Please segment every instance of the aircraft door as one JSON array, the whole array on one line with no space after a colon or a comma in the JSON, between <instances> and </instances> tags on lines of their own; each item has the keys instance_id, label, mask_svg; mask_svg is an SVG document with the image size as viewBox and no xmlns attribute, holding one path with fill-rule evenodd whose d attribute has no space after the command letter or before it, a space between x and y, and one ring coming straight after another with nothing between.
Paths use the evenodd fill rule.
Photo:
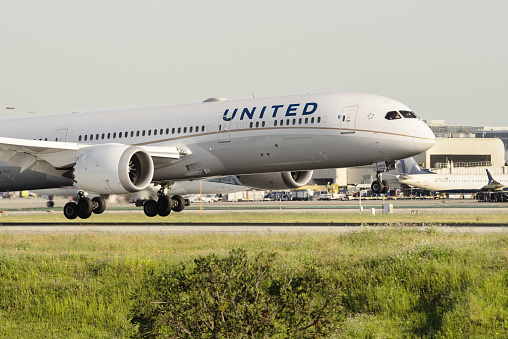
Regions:
<instances>
[{"instance_id":1,"label":"aircraft door","mask_svg":"<svg viewBox=\"0 0 508 339\"><path fill-rule=\"evenodd\" d=\"M66 142L66 140L68 129L57 129L55 133L55 141L60 142Z\"/></svg>"},{"instance_id":2,"label":"aircraft door","mask_svg":"<svg viewBox=\"0 0 508 339\"><path fill-rule=\"evenodd\" d=\"M230 136L231 120L227 121L223 120L224 116L222 114L219 119L217 135L217 139L219 143L229 142L231 141ZM227 115L226 118L231 118L228 113L228 117Z\"/></svg>"},{"instance_id":3,"label":"aircraft door","mask_svg":"<svg viewBox=\"0 0 508 339\"><path fill-rule=\"evenodd\" d=\"M358 110L358 106L347 106L343 108L342 113L340 118L340 122L341 134L348 134L355 133L356 119L357 114Z\"/></svg>"}]
</instances>

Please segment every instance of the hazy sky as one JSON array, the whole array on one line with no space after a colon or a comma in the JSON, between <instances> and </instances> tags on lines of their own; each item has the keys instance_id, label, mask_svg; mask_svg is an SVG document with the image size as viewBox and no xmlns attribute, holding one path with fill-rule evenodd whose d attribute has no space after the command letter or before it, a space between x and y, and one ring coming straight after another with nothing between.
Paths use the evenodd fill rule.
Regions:
<instances>
[{"instance_id":1,"label":"hazy sky","mask_svg":"<svg viewBox=\"0 0 508 339\"><path fill-rule=\"evenodd\" d=\"M4 117L8 116L7 106L15 106L12 117L28 116L28 111L40 114L58 114L67 112L199 102L213 95L234 99L292 94L337 91L358 91L385 95L405 103L424 119L444 119L448 124L508 126L508 36L508 1L413 1L409 0L359 1L302 1L296 0L216 1L138 1L6 0L0 2L0 105Z\"/></svg>"}]
</instances>

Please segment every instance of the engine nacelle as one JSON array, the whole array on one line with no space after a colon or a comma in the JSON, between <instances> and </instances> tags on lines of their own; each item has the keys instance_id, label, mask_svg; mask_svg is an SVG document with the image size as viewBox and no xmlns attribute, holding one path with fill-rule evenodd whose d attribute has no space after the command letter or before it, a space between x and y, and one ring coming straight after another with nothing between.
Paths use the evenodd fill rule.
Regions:
<instances>
[{"instance_id":1,"label":"engine nacelle","mask_svg":"<svg viewBox=\"0 0 508 339\"><path fill-rule=\"evenodd\" d=\"M120 194L137 192L146 188L150 183L153 177L154 171L154 167L152 159L148 152L142 148L118 144L104 144L102 145L91 146L80 150L73 172L75 182L75 186L85 191L102 194Z\"/></svg>"},{"instance_id":2,"label":"engine nacelle","mask_svg":"<svg viewBox=\"0 0 508 339\"><path fill-rule=\"evenodd\" d=\"M300 171L296 172L283 172L248 175L243 175L239 176L240 181L246 186L247 186L259 189L276 190L295 189L306 185L312 177L313 171Z\"/></svg>"}]
</instances>

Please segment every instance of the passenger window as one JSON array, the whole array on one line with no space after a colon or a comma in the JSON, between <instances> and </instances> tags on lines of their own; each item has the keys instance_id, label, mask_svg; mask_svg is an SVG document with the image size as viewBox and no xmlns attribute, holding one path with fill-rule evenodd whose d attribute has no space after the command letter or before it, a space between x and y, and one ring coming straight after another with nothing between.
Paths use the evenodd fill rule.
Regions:
<instances>
[{"instance_id":1,"label":"passenger window","mask_svg":"<svg viewBox=\"0 0 508 339\"><path fill-rule=\"evenodd\" d=\"M282 118L280 121L280 126L281 126L285 125L283 124L284 120Z\"/></svg>"},{"instance_id":2,"label":"passenger window","mask_svg":"<svg viewBox=\"0 0 508 339\"><path fill-rule=\"evenodd\" d=\"M115 140L116 136L116 132L113 133L113 137Z\"/></svg>"},{"instance_id":3,"label":"passenger window","mask_svg":"<svg viewBox=\"0 0 508 339\"><path fill-rule=\"evenodd\" d=\"M254 127L253 126L253 122L251 120L250 124L250 128Z\"/></svg>"},{"instance_id":4,"label":"passenger window","mask_svg":"<svg viewBox=\"0 0 508 339\"><path fill-rule=\"evenodd\" d=\"M259 121L257 121L256 124L256 128L260 127L259 126Z\"/></svg>"},{"instance_id":5,"label":"passenger window","mask_svg":"<svg viewBox=\"0 0 508 339\"><path fill-rule=\"evenodd\" d=\"M154 129L154 135L157 135L157 131L158 130Z\"/></svg>"},{"instance_id":6,"label":"passenger window","mask_svg":"<svg viewBox=\"0 0 508 339\"><path fill-rule=\"evenodd\" d=\"M313 125L314 121L314 117L311 118L311 122Z\"/></svg>"},{"instance_id":7,"label":"passenger window","mask_svg":"<svg viewBox=\"0 0 508 339\"><path fill-rule=\"evenodd\" d=\"M286 121L286 125L290 125L290 119L287 119Z\"/></svg>"},{"instance_id":8,"label":"passenger window","mask_svg":"<svg viewBox=\"0 0 508 339\"><path fill-rule=\"evenodd\" d=\"M192 125L189 129L189 133L192 133L193 132L193 128Z\"/></svg>"},{"instance_id":9,"label":"passenger window","mask_svg":"<svg viewBox=\"0 0 508 339\"><path fill-rule=\"evenodd\" d=\"M111 134L109 132L107 135L107 139L110 139Z\"/></svg>"},{"instance_id":10,"label":"passenger window","mask_svg":"<svg viewBox=\"0 0 508 339\"><path fill-rule=\"evenodd\" d=\"M277 126L277 120L274 121L274 126Z\"/></svg>"},{"instance_id":11,"label":"passenger window","mask_svg":"<svg viewBox=\"0 0 508 339\"><path fill-rule=\"evenodd\" d=\"M265 121L262 122L262 127L265 127Z\"/></svg>"},{"instance_id":12,"label":"passenger window","mask_svg":"<svg viewBox=\"0 0 508 339\"><path fill-rule=\"evenodd\" d=\"M407 111L399 111L401 115L405 118L419 118L413 113L415 112Z\"/></svg>"},{"instance_id":13,"label":"passenger window","mask_svg":"<svg viewBox=\"0 0 508 339\"><path fill-rule=\"evenodd\" d=\"M151 130L148 130L148 136L151 136Z\"/></svg>"},{"instance_id":14,"label":"passenger window","mask_svg":"<svg viewBox=\"0 0 508 339\"><path fill-rule=\"evenodd\" d=\"M178 127L178 134L182 133L181 132L181 127Z\"/></svg>"},{"instance_id":15,"label":"passenger window","mask_svg":"<svg viewBox=\"0 0 508 339\"><path fill-rule=\"evenodd\" d=\"M136 133L136 136L139 137L140 136L140 132L139 129Z\"/></svg>"},{"instance_id":16,"label":"passenger window","mask_svg":"<svg viewBox=\"0 0 508 339\"><path fill-rule=\"evenodd\" d=\"M119 138L122 138L122 132L119 132Z\"/></svg>"},{"instance_id":17,"label":"passenger window","mask_svg":"<svg viewBox=\"0 0 508 339\"><path fill-rule=\"evenodd\" d=\"M175 128L172 128L172 134L175 134Z\"/></svg>"},{"instance_id":18,"label":"passenger window","mask_svg":"<svg viewBox=\"0 0 508 339\"><path fill-rule=\"evenodd\" d=\"M145 136L145 130L142 130L142 136Z\"/></svg>"},{"instance_id":19,"label":"passenger window","mask_svg":"<svg viewBox=\"0 0 508 339\"><path fill-rule=\"evenodd\" d=\"M93 134L90 135L90 140L93 140Z\"/></svg>"},{"instance_id":20,"label":"passenger window","mask_svg":"<svg viewBox=\"0 0 508 339\"><path fill-rule=\"evenodd\" d=\"M96 134L96 140L100 139L99 138L99 134Z\"/></svg>"},{"instance_id":21,"label":"passenger window","mask_svg":"<svg viewBox=\"0 0 508 339\"><path fill-rule=\"evenodd\" d=\"M183 132L183 133L187 133L187 127L184 127Z\"/></svg>"},{"instance_id":22,"label":"passenger window","mask_svg":"<svg viewBox=\"0 0 508 339\"><path fill-rule=\"evenodd\" d=\"M160 135L164 134L163 133L163 129L160 129Z\"/></svg>"},{"instance_id":23,"label":"passenger window","mask_svg":"<svg viewBox=\"0 0 508 339\"><path fill-rule=\"evenodd\" d=\"M201 131L204 132L205 128L205 126L203 124Z\"/></svg>"},{"instance_id":24,"label":"passenger window","mask_svg":"<svg viewBox=\"0 0 508 339\"><path fill-rule=\"evenodd\" d=\"M302 118L299 118L299 123L297 124L301 125L302 123Z\"/></svg>"},{"instance_id":25,"label":"passenger window","mask_svg":"<svg viewBox=\"0 0 508 339\"><path fill-rule=\"evenodd\" d=\"M78 141L81 141L82 140L82 136L81 135L78 137ZM36 140L35 138L34 140ZM57 139L58 141L58 138Z\"/></svg>"},{"instance_id":26,"label":"passenger window","mask_svg":"<svg viewBox=\"0 0 508 339\"><path fill-rule=\"evenodd\" d=\"M321 121L321 117L318 117L317 119L317 123L320 123Z\"/></svg>"},{"instance_id":27,"label":"passenger window","mask_svg":"<svg viewBox=\"0 0 508 339\"><path fill-rule=\"evenodd\" d=\"M166 134L169 134L169 128L166 129Z\"/></svg>"},{"instance_id":28,"label":"passenger window","mask_svg":"<svg viewBox=\"0 0 508 339\"><path fill-rule=\"evenodd\" d=\"M385 118L385 119L390 120L401 119L401 117L397 111L390 111L386 113Z\"/></svg>"},{"instance_id":29,"label":"passenger window","mask_svg":"<svg viewBox=\"0 0 508 339\"><path fill-rule=\"evenodd\" d=\"M103 132L101 139L105 139L105 134Z\"/></svg>"}]
</instances>

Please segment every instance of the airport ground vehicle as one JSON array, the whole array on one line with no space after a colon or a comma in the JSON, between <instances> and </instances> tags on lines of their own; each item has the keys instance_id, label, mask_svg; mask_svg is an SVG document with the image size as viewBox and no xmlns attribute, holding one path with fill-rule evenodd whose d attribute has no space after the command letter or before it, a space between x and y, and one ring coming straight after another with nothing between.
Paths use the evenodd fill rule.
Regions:
<instances>
[{"instance_id":1,"label":"airport ground vehicle","mask_svg":"<svg viewBox=\"0 0 508 339\"><path fill-rule=\"evenodd\" d=\"M480 202L508 202L508 192L504 191L498 191L494 192L478 192L477 195L477 200Z\"/></svg>"}]
</instances>

